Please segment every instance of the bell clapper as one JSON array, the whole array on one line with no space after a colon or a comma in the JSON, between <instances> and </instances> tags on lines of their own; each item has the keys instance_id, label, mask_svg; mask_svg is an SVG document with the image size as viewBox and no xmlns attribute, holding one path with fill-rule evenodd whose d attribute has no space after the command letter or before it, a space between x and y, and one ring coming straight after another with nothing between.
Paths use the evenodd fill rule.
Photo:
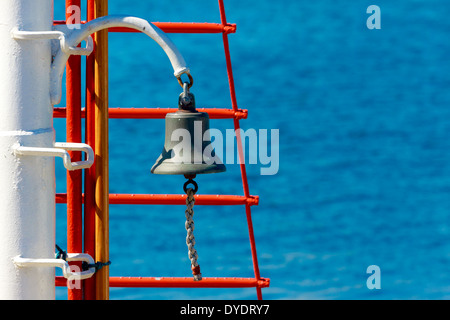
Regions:
<instances>
[{"instance_id":1,"label":"bell clapper","mask_svg":"<svg viewBox=\"0 0 450 320\"><path fill-rule=\"evenodd\" d=\"M195 238L193 233L194 229L194 224L193 217L194 213L193 208L195 201L194 195L198 191L198 187L197 183L193 180L196 175L185 175L186 179L189 179L185 183L183 187L184 190L187 195L186 202L187 208L185 212L186 219L185 226L187 232L186 243L188 247L188 252L191 263L191 267L193 275L194 281L198 281L202 280L202 275L200 272L200 267L197 261L198 257L197 251L194 247L195 243ZM188 184L192 184L194 188L188 188Z\"/></svg>"}]
</instances>

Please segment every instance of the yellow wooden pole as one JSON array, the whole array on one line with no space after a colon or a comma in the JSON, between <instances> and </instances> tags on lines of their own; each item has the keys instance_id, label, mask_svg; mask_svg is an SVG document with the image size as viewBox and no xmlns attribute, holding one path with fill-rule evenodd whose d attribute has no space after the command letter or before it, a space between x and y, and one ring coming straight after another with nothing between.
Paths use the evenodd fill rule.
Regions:
<instances>
[{"instance_id":1,"label":"yellow wooden pole","mask_svg":"<svg viewBox=\"0 0 450 320\"><path fill-rule=\"evenodd\" d=\"M96 43L95 58L95 138L96 183L95 190L96 212L95 224L96 244L95 254L97 262L107 263L109 260L109 156L108 133L108 124L109 120L108 113L108 30L99 31L95 36ZM96 300L109 300L109 266L105 266L96 273ZM95 18L99 18L108 14L108 0L95 0Z\"/></svg>"}]
</instances>

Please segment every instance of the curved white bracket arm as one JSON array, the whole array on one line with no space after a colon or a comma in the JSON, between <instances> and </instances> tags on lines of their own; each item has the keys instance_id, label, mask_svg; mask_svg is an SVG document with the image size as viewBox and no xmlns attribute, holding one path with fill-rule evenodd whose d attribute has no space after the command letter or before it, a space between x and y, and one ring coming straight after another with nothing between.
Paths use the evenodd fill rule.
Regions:
<instances>
[{"instance_id":1,"label":"curved white bracket arm","mask_svg":"<svg viewBox=\"0 0 450 320\"><path fill-rule=\"evenodd\" d=\"M70 48L74 48L85 39L94 33L112 27L124 27L137 30L147 35L155 41L164 50L172 65L175 77L179 78L183 74L189 74L189 70L182 55L172 41L168 38L166 34L157 27L146 20L134 17L118 15L110 15L90 21L80 27L80 29L74 29L66 38L66 45ZM52 68L52 80L51 91L52 104L55 105L59 103L61 99L61 85L64 68L71 53L64 52L64 50L60 50L55 57Z\"/></svg>"},{"instance_id":2,"label":"curved white bracket arm","mask_svg":"<svg viewBox=\"0 0 450 320\"><path fill-rule=\"evenodd\" d=\"M67 279L72 280L83 280L92 277L96 271L96 267L90 267L88 270L79 272L72 272L68 262L81 261L87 262L90 265L95 265L93 258L90 255L81 253L68 253L66 260L60 259L46 259L24 258L18 256L13 259L14 264L18 267L57 267L61 268L63 272L63 276Z\"/></svg>"},{"instance_id":3,"label":"curved white bracket arm","mask_svg":"<svg viewBox=\"0 0 450 320\"><path fill-rule=\"evenodd\" d=\"M71 30L66 33L59 31L52 31L38 32L12 30L12 37L16 39L28 40L35 39L60 39L60 47L55 56L52 64L51 79L51 99L52 105L56 105L60 103L62 94L62 78L67 61L72 54L76 54L89 55L92 51L92 39L90 35L96 32L113 27L124 27L137 30L147 35L155 41L164 50L170 61L174 70L174 75L179 79L183 73L189 75L190 71L186 66L185 60L175 45L166 35L166 34L153 24L143 19L135 17L119 15L110 15L90 21L76 29ZM86 48L76 48L86 38L88 43Z\"/></svg>"},{"instance_id":4,"label":"curved white bracket arm","mask_svg":"<svg viewBox=\"0 0 450 320\"><path fill-rule=\"evenodd\" d=\"M70 171L90 168L94 162L94 153L92 149L89 145L81 143L55 143L53 148L30 147L22 146L18 145L13 147L14 152L16 155L29 156L40 156L61 157L63 160L65 168ZM66 151L81 151L87 154L87 157L85 161L72 162L69 153Z\"/></svg>"}]
</instances>

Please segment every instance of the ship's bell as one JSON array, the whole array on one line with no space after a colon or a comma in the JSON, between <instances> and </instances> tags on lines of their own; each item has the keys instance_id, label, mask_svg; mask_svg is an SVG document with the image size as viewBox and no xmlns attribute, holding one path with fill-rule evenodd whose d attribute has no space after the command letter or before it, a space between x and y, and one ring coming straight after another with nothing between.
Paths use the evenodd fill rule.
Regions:
<instances>
[{"instance_id":1,"label":"ship's bell","mask_svg":"<svg viewBox=\"0 0 450 320\"><path fill-rule=\"evenodd\" d=\"M199 112L195 109L195 99L193 94L191 94L185 84L183 93L180 94L179 101L179 108L176 112L167 114L165 118L165 141L163 151L150 171L155 174L161 174L174 175L179 174L191 177L197 174L202 174L222 172L226 171L226 167L222 162L215 154L212 144L209 132L209 117L207 113Z\"/></svg>"}]
</instances>

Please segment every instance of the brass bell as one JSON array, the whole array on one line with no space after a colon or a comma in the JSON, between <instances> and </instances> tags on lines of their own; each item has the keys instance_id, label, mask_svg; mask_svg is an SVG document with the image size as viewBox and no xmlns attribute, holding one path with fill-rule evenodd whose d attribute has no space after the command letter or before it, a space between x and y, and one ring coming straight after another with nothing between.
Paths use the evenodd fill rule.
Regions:
<instances>
[{"instance_id":1,"label":"brass bell","mask_svg":"<svg viewBox=\"0 0 450 320\"><path fill-rule=\"evenodd\" d=\"M183 91L179 97L178 110L173 113L168 113L165 118L165 141L163 151L151 169L151 173L158 174L175 175L180 174L191 178L197 174L202 174L222 172L226 171L226 167L222 162L215 154L209 133L209 117L207 113L197 111L195 107L195 97L189 90L188 83L183 83Z\"/></svg>"}]
</instances>

